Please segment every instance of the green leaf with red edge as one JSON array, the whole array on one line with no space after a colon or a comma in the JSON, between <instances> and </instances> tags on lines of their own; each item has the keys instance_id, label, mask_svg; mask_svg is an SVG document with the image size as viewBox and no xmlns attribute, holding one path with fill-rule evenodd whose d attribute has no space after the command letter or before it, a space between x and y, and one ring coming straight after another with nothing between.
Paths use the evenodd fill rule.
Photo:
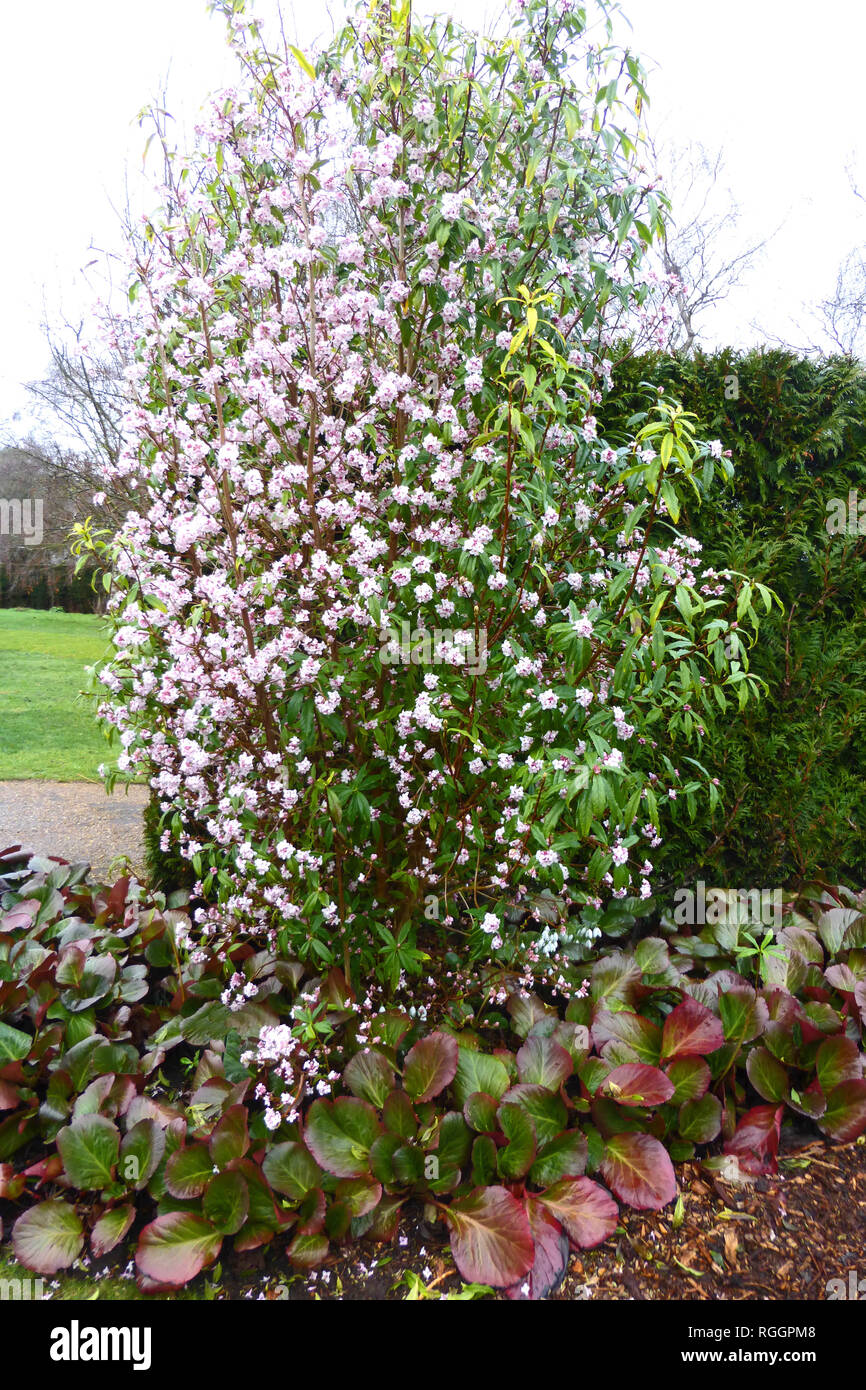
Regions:
<instances>
[{"instance_id":1,"label":"green leaf with red edge","mask_svg":"<svg viewBox=\"0 0 866 1390\"><path fill-rule=\"evenodd\" d=\"M164 1154L166 1145L165 1131L154 1119L143 1118L130 1128L121 1141L119 1163L119 1177L139 1190L144 1188L158 1168Z\"/></svg>"},{"instance_id":2,"label":"green leaf with red edge","mask_svg":"<svg viewBox=\"0 0 866 1390\"><path fill-rule=\"evenodd\" d=\"M356 1097L368 1102L378 1109L382 1109L388 1096L394 1089L396 1078L392 1065L384 1055L374 1049L367 1049L353 1055L343 1071L343 1081Z\"/></svg>"},{"instance_id":3,"label":"green leaf with red edge","mask_svg":"<svg viewBox=\"0 0 866 1390\"><path fill-rule=\"evenodd\" d=\"M115 1125L106 1117L95 1114L88 1114L58 1132L56 1139L58 1149L63 1160L65 1173L74 1187L85 1190L107 1187L113 1180L119 1153L120 1135Z\"/></svg>"},{"instance_id":4,"label":"green leaf with red edge","mask_svg":"<svg viewBox=\"0 0 866 1390\"><path fill-rule=\"evenodd\" d=\"M539 1300L544 1298L560 1285L567 1269L570 1252L569 1239L560 1224L537 1198L528 1194L524 1200L535 1252L533 1265L527 1276L504 1289L506 1297L512 1300Z\"/></svg>"},{"instance_id":5,"label":"green leaf with red edge","mask_svg":"<svg viewBox=\"0 0 866 1390\"><path fill-rule=\"evenodd\" d=\"M788 1100L788 1105L797 1112L811 1119L818 1119L825 1113L827 1106L827 1098L817 1078L802 1092L796 1092L793 1088Z\"/></svg>"},{"instance_id":6,"label":"green leaf with red edge","mask_svg":"<svg viewBox=\"0 0 866 1390\"><path fill-rule=\"evenodd\" d=\"M268 1151L262 1165L264 1175L273 1189L297 1202L303 1200L309 1193L320 1186L323 1171L303 1144L291 1141L277 1145Z\"/></svg>"},{"instance_id":7,"label":"green leaf with red edge","mask_svg":"<svg viewBox=\"0 0 866 1390\"><path fill-rule=\"evenodd\" d=\"M571 1075L573 1070L573 1061L568 1051L548 1037L530 1036L523 1044L517 1054L518 1077L521 1083L542 1086L551 1091L557 1091Z\"/></svg>"},{"instance_id":8,"label":"green leaf with red edge","mask_svg":"<svg viewBox=\"0 0 866 1390\"><path fill-rule=\"evenodd\" d=\"M498 1102L491 1096L482 1092L476 1092L467 1098L463 1108L464 1117L473 1130L480 1133L495 1133Z\"/></svg>"},{"instance_id":9,"label":"green leaf with red edge","mask_svg":"<svg viewBox=\"0 0 866 1390\"><path fill-rule=\"evenodd\" d=\"M228 1108L209 1137L209 1151L213 1163L222 1168L232 1161L244 1157L249 1149L248 1118L246 1106L239 1104Z\"/></svg>"},{"instance_id":10,"label":"green leaf with red edge","mask_svg":"<svg viewBox=\"0 0 866 1390\"><path fill-rule=\"evenodd\" d=\"M714 1094L705 1094L701 1098L686 1102L680 1107L678 1125L679 1133L683 1139L693 1143L708 1143L717 1137L721 1130L722 1120L722 1104Z\"/></svg>"},{"instance_id":11,"label":"green leaf with red edge","mask_svg":"<svg viewBox=\"0 0 866 1390\"><path fill-rule=\"evenodd\" d=\"M618 1222L618 1205L604 1188L584 1176L562 1179L539 1195L539 1200L562 1225L574 1246L580 1249L593 1248L613 1234Z\"/></svg>"},{"instance_id":12,"label":"green leaf with red edge","mask_svg":"<svg viewBox=\"0 0 866 1390\"><path fill-rule=\"evenodd\" d=\"M751 1041L762 1034L768 1020L768 1012L766 1003L753 988L745 983L720 992L719 999L719 1009L726 1041L740 1043Z\"/></svg>"},{"instance_id":13,"label":"green leaf with red edge","mask_svg":"<svg viewBox=\"0 0 866 1390\"><path fill-rule=\"evenodd\" d=\"M83 1226L73 1206L61 1200L50 1199L31 1207L16 1220L12 1233L12 1242L15 1254L20 1263L39 1274L50 1275L73 1264L80 1253L84 1240Z\"/></svg>"},{"instance_id":14,"label":"green leaf with red edge","mask_svg":"<svg viewBox=\"0 0 866 1390\"><path fill-rule=\"evenodd\" d=\"M637 1063L629 1063L615 1068L605 1077L598 1094L608 1096L620 1105L653 1107L663 1104L673 1097L675 1088L669 1078L659 1068Z\"/></svg>"},{"instance_id":15,"label":"green leaf with red edge","mask_svg":"<svg viewBox=\"0 0 866 1390\"><path fill-rule=\"evenodd\" d=\"M185 1211L169 1213L158 1217L142 1229L135 1258L138 1269L146 1277L158 1283L175 1288L182 1287L216 1259L221 1247L223 1237L208 1220L199 1214Z\"/></svg>"},{"instance_id":16,"label":"green leaf with red edge","mask_svg":"<svg viewBox=\"0 0 866 1390\"><path fill-rule=\"evenodd\" d=\"M458 1066L459 1050L455 1037L442 1032L434 1032L417 1042L409 1051L404 1062L403 1087L415 1104L428 1102L441 1093L454 1079Z\"/></svg>"},{"instance_id":17,"label":"green leaf with red edge","mask_svg":"<svg viewBox=\"0 0 866 1390\"><path fill-rule=\"evenodd\" d=\"M418 1129L418 1120L408 1095L404 1091L395 1090L387 1097L382 1112L385 1130L405 1140L415 1139Z\"/></svg>"},{"instance_id":18,"label":"green leaf with red edge","mask_svg":"<svg viewBox=\"0 0 866 1390\"><path fill-rule=\"evenodd\" d=\"M566 1177L575 1177L584 1175L588 1153L588 1144L585 1136L579 1129L565 1130L548 1142L540 1151L529 1172L529 1180L538 1187L547 1187Z\"/></svg>"},{"instance_id":19,"label":"green leaf with red edge","mask_svg":"<svg viewBox=\"0 0 866 1390\"><path fill-rule=\"evenodd\" d=\"M168 1191L172 1196L180 1200L188 1200L201 1196L213 1175L214 1165L206 1145L199 1143L180 1148L170 1155L165 1168L165 1184Z\"/></svg>"},{"instance_id":20,"label":"green leaf with red edge","mask_svg":"<svg viewBox=\"0 0 866 1390\"><path fill-rule=\"evenodd\" d=\"M518 1083L507 1091L503 1098L504 1102L520 1105L531 1119L535 1130L536 1140L539 1146L547 1144L567 1126L567 1112L565 1104L558 1093L554 1093L541 1086L524 1083Z\"/></svg>"},{"instance_id":21,"label":"green leaf with red edge","mask_svg":"<svg viewBox=\"0 0 866 1390\"><path fill-rule=\"evenodd\" d=\"M289 1247L287 1253L289 1260L298 1267L304 1269L314 1268L324 1262L328 1254L329 1242L326 1234L320 1233L300 1234L295 1237Z\"/></svg>"},{"instance_id":22,"label":"green leaf with red edge","mask_svg":"<svg viewBox=\"0 0 866 1390\"><path fill-rule=\"evenodd\" d=\"M676 1059L665 1067L665 1071L675 1088L671 1099L674 1104L681 1105L686 1102L700 1099L708 1090L711 1080L710 1068L702 1058L694 1056L687 1056Z\"/></svg>"},{"instance_id":23,"label":"green leaf with red edge","mask_svg":"<svg viewBox=\"0 0 866 1390\"><path fill-rule=\"evenodd\" d=\"M705 1006L687 995L668 1015L663 1026L661 1057L668 1060L685 1055L706 1055L723 1046L725 1041L724 1031L720 1020Z\"/></svg>"},{"instance_id":24,"label":"green leaf with red edge","mask_svg":"<svg viewBox=\"0 0 866 1390\"><path fill-rule=\"evenodd\" d=\"M773 1103L781 1103L788 1100L790 1087L788 1074L783 1065L765 1047L756 1047L749 1052L746 1067L747 1073L753 1087L764 1100Z\"/></svg>"},{"instance_id":25,"label":"green leaf with red edge","mask_svg":"<svg viewBox=\"0 0 866 1390\"><path fill-rule=\"evenodd\" d=\"M486 1284L499 1288L507 1287L524 1278L534 1264L535 1250L525 1205L502 1186L491 1186L483 1189L476 1189L443 1209L451 1234L451 1252L458 1270L465 1282Z\"/></svg>"},{"instance_id":26,"label":"green leaf with red edge","mask_svg":"<svg viewBox=\"0 0 866 1390\"><path fill-rule=\"evenodd\" d=\"M734 1134L724 1145L725 1154L736 1159L739 1167L745 1174L756 1176L777 1171L776 1158L778 1147L783 1106L766 1105L752 1108L741 1118Z\"/></svg>"},{"instance_id":27,"label":"green leaf with red edge","mask_svg":"<svg viewBox=\"0 0 866 1390\"><path fill-rule=\"evenodd\" d=\"M599 959L592 968L590 991L591 998L597 1004L610 999L631 1003L637 987L642 981L642 974L639 966L632 957L618 952L614 952Z\"/></svg>"},{"instance_id":28,"label":"green leaf with red edge","mask_svg":"<svg viewBox=\"0 0 866 1390\"><path fill-rule=\"evenodd\" d=\"M336 1193L337 1200L345 1202L354 1218L363 1216L375 1209L382 1197L382 1185L372 1177L364 1177L355 1179L344 1179L337 1184Z\"/></svg>"},{"instance_id":29,"label":"green leaf with red edge","mask_svg":"<svg viewBox=\"0 0 866 1390\"><path fill-rule=\"evenodd\" d=\"M236 1170L226 1170L213 1178L206 1189L202 1204L203 1214L222 1235L235 1235L243 1226L249 1213L249 1192L247 1184L241 1173Z\"/></svg>"},{"instance_id":30,"label":"green leaf with red edge","mask_svg":"<svg viewBox=\"0 0 866 1390\"><path fill-rule=\"evenodd\" d=\"M497 1165L499 1174L505 1181L513 1182L523 1178L531 1166L536 1156L536 1143L534 1126L526 1111L517 1104L503 1103L499 1108L497 1117L501 1131L509 1142L497 1152Z\"/></svg>"},{"instance_id":31,"label":"green leaf with red edge","mask_svg":"<svg viewBox=\"0 0 866 1390\"><path fill-rule=\"evenodd\" d=\"M498 1058L463 1047L459 1047L458 1065L453 1084L453 1092L458 1105L462 1107L470 1095L479 1091L492 1095L497 1101L502 1098L509 1085L509 1073L504 1063Z\"/></svg>"},{"instance_id":32,"label":"green leaf with red edge","mask_svg":"<svg viewBox=\"0 0 866 1390\"><path fill-rule=\"evenodd\" d=\"M599 1051L609 1042L615 1040L628 1048L633 1055L629 1059L656 1066L660 1061L662 1032L660 1028L652 1021L630 1011L614 1012L602 1007L593 1014L592 1037Z\"/></svg>"},{"instance_id":33,"label":"green leaf with red edge","mask_svg":"<svg viewBox=\"0 0 866 1390\"><path fill-rule=\"evenodd\" d=\"M320 1099L313 1103L307 1115L304 1137L307 1146L320 1166L337 1177L348 1178L365 1176L369 1170L369 1149L382 1130L375 1112L368 1102L355 1098L342 1097L333 1102Z\"/></svg>"},{"instance_id":34,"label":"green leaf with red edge","mask_svg":"<svg viewBox=\"0 0 866 1390\"><path fill-rule=\"evenodd\" d=\"M606 1140L604 1157L601 1164L601 1173L606 1183L622 1202L642 1210L659 1210L675 1198L677 1189L674 1169L666 1149L656 1138L644 1133L619 1133Z\"/></svg>"},{"instance_id":35,"label":"green leaf with red edge","mask_svg":"<svg viewBox=\"0 0 866 1390\"><path fill-rule=\"evenodd\" d=\"M857 1138L866 1131L866 1079L844 1081L827 1095L827 1107L822 1117L817 1121L819 1128L833 1139L840 1142L849 1142Z\"/></svg>"},{"instance_id":36,"label":"green leaf with red edge","mask_svg":"<svg viewBox=\"0 0 866 1390\"><path fill-rule=\"evenodd\" d=\"M497 1172L497 1148L492 1138L488 1135L479 1135L475 1140L472 1147L471 1181L479 1188L495 1184Z\"/></svg>"},{"instance_id":37,"label":"green leaf with red edge","mask_svg":"<svg viewBox=\"0 0 866 1390\"><path fill-rule=\"evenodd\" d=\"M573 1068L581 1065L588 1055L592 1047L592 1039L589 1028L576 1022L564 1021L558 1021L549 1037L567 1051L572 1060Z\"/></svg>"},{"instance_id":38,"label":"green leaf with red edge","mask_svg":"<svg viewBox=\"0 0 866 1390\"><path fill-rule=\"evenodd\" d=\"M862 1056L856 1042L841 1034L825 1040L818 1049L815 1062L818 1081L823 1091L827 1094L845 1082L863 1079L863 1065Z\"/></svg>"},{"instance_id":39,"label":"green leaf with red edge","mask_svg":"<svg viewBox=\"0 0 866 1390\"><path fill-rule=\"evenodd\" d=\"M92 1229L90 1240L92 1253L97 1258L102 1258L119 1244L127 1234L135 1219L135 1207L129 1203L108 1210L101 1216Z\"/></svg>"}]
</instances>

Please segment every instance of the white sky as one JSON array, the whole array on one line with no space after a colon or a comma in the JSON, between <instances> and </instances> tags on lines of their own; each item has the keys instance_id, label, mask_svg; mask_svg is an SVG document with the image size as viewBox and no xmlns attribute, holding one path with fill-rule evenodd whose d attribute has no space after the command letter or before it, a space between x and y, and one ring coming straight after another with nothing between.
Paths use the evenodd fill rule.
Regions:
<instances>
[{"instance_id":1,"label":"white sky","mask_svg":"<svg viewBox=\"0 0 866 1390\"><path fill-rule=\"evenodd\" d=\"M862 55L866 48L866 6L851 0L623 0L632 28L630 41L649 66L653 129L659 138L681 143L691 140L725 153L725 183L743 209L741 238L757 240L783 224L749 281L714 314L712 340L742 345L772 334L805 344L815 341L807 307L832 290L839 262L850 249L866 242L866 207L851 194L845 166L859 169L858 182L866 186L866 144L861 135ZM233 71L221 20L209 14L204 0L31 0L4 7L0 78L0 165L5 193L0 229L4 308L0 350L0 434L15 412L28 410L22 383L44 371L46 355L40 327L43 314L79 316L93 294L83 269L92 258L91 244L112 249L120 245L117 212L124 203L126 180L139 181L145 136L135 120L138 110L159 93L167 75L169 110L189 124L208 92L229 81ZM282 0L287 29L303 47L331 27L325 0ZM427 0L423 9L450 10L466 23L482 23L502 6L480 0ZM259 0L253 9L265 18L277 0Z\"/></svg>"}]
</instances>

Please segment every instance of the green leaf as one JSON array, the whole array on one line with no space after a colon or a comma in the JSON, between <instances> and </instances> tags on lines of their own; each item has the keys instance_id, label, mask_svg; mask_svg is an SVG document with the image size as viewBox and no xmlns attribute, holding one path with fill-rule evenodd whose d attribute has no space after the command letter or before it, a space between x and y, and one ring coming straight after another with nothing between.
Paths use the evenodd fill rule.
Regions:
<instances>
[{"instance_id":1,"label":"green leaf","mask_svg":"<svg viewBox=\"0 0 866 1390\"><path fill-rule=\"evenodd\" d=\"M222 1235L203 1216L189 1212L173 1212L158 1217L142 1230L135 1258L138 1268L143 1275L159 1284L171 1287L181 1287L192 1279L204 1268L216 1259L222 1244Z\"/></svg>"},{"instance_id":2,"label":"green leaf","mask_svg":"<svg viewBox=\"0 0 866 1390\"><path fill-rule=\"evenodd\" d=\"M123 1240L133 1223L136 1215L135 1206L131 1203L108 1209L99 1219L94 1226L91 1233L91 1251L96 1258L101 1259Z\"/></svg>"},{"instance_id":3,"label":"green leaf","mask_svg":"<svg viewBox=\"0 0 866 1390\"><path fill-rule=\"evenodd\" d=\"M314 1102L308 1113L304 1137L308 1148L320 1166L337 1177L349 1178L365 1176L369 1170L368 1154L371 1146L382 1130L375 1112L367 1102L354 1098L340 1098L333 1102L320 1099Z\"/></svg>"},{"instance_id":4,"label":"green leaf","mask_svg":"<svg viewBox=\"0 0 866 1390\"><path fill-rule=\"evenodd\" d=\"M512 1182L524 1177L534 1161L536 1155L535 1132L531 1119L524 1109L514 1103L503 1103L498 1110L498 1119L501 1130L509 1141L507 1145L499 1150L497 1160L499 1175L507 1181Z\"/></svg>"},{"instance_id":5,"label":"green leaf","mask_svg":"<svg viewBox=\"0 0 866 1390\"><path fill-rule=\"evenodd\" d=\"M392 1066L383 1054L373 1049L368 1049L354 1054L344 1070L342 1079L355 1096L370 1103L377 1109L381 1109L395 1085L395 1074Z\"/></svg>"},{"instance_id":6,"label":"green leaf","mask_svg":"<svg viewBox=\"0 0 866 1390\"><path fill-rule=\"evenodd\" d=\"M87 1190L103 1188L112 1182L119 1154L120 1136L116 1127L107 1117L89 1113L57 1133L57 1146L63 1161L65 1173L74 1187Z\"/></svg>"},{"instance_id":7,"label":"green leaf","mask_svg":"<svg viewBox=\"0 0 866 1390\"><path fill-rule=\"evenodd\" d=\"M16 1257L23 1265L39 1274L51 1275L73 1264L82 1249L84 1237L82 1223L73 1206L61 1200L51 1199L35 1205L18 1218L13 1228L12 1241Z\"/></svg>"},{"instance_id":8,"label":"green leaf","mask_svg":"<svg viewBox=\"0 0 866 1390\"><path fill-rule=\"evenodd\" d=\"M168 1159L165 1171L165 1183L170 1194L181 1201L201 1196L214 1173L214 1165L206 1145L202 1144L195 1144L175 1150Z\"/></svg>"},{"instance_id":9,"label":"green leaf","mask_svg":"<svg viewBox=\"0 0 866 1390\"><path fill-rule=\"evenodd\" d=\"M240 1230L247 1218L249 1210L249 1194L247 1183L238 1171L225 1171L214 1177L209 1184L205 1192L202 1205L204 1215L222 1235L234 1235Z\"/></svg>"},{"instance_id":10,"label":"green leaf","mask_svg":"<svg viewBox=\"0 0 866 1390\"><path fill-rule=\"evenodd\" d=\"M501 1099L509 1085L509 1073L501 1060L483 1053L460 1047L457 1068L454 1080L454 1094L458 1104L462 1107L473 1093L480 1091L487 1093L497 1100Z\"/></svg>"},{"instance_id":11,"label":"green leaf","mask_svg":"<svg viewBox=\"0 0 866 1390\"><path fill-rule=\"evenodd\" d=\"M15 1061L20 1061L27 1058L34 1040L31 1035L0 1021L0 1067Z\"/></svg>"},{"instance_id":12,"label":"green leaf","mask_svg":"<svg viewBox=\"0 0 866 1390\"><path fill-rule=\"evenodd\" d=\"M322 1170L302 1143L287 1142L278 1145L268 1151L262 1166L264 1174L273 1189L299 1203L311 1192L320 1186Z\"/></svg>"},{"instance_id":13,"label":"green leaf","mask_svg":"<svg viewBox=\"0 0 866 1390\"><path fill-rule=\"evenodd\" d=\"M403 1081L404 1088L415 1104L429 1102L453 1081L458 1069L458 1044L453 1036L440 1032L434 1032L414 1045L407 1055L404 1066Z\"/></svg>"}]
</instances>

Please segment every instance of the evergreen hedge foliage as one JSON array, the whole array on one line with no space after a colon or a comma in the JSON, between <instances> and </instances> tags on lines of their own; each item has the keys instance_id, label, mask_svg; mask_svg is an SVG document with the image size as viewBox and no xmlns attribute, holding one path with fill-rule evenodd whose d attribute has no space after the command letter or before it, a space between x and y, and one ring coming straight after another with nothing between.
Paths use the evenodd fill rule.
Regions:
<instances>
[{"instance_id":1,"label":"evergreen hedge foliage","mask_svg":"<svg viewBox=\"0 0 866 1390\"><path fill-rule=\"evenodd\" d=\"M735 477L711 506L691 504L677 528L700 538L709 564L741 571L772 588L785 606L762 619L760 639L749 655L750 669L768 684L767 698L733 714L727 739L701 749L700 760L723 782L723 809L691 823L682 815L678 834L669 835L666 850L672 883L700 877L725 885L768 885L823 876L858 881L866 868L866 534L829 534L830 499L866 503L866 376L860 363L843 356L814 361L781 349L725 350L688 359L655 355L632 357L618 365L614 390L623 427L632 413L645 408L659 386L698 416L704 437L716 435L732 455Z\"/></svg>"}]
</instances>

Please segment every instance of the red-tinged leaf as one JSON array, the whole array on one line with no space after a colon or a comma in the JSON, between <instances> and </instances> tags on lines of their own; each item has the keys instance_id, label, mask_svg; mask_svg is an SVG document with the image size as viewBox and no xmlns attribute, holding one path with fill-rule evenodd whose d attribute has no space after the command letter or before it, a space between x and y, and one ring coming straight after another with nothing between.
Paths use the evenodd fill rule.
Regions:
<instances>
[{"instance_id":1,"label":"red-tinged leaf","mask_svg":"<svg viewBox=\"0 0 866 1390\"><path fill-rule=\"evenodd\" d=\"M724 1147L725 1154L734 1157L743 1172L752 1176L775 1172L783 1106L766 1105L752 1108L741 1119L734 1134Z\"/></svg>"},{"instance_id":2,"label":"red-tinged leaf","mask_svg":"<svg viewBox=\"0 0 866 1390\"><path fill-rule=\"evenodd\" d=\"M11 1164L5 1163L0 1163L0 1199L15 1201L19 1197L25 1186L25 1178L23 1173L17 1173Z\"/></svg>"},{"instance_id":3,"label":"red-tinged leaf","mask_svg":"<svg viewBox=\"0 0 866 1390\"><path fill-rule=\"evenodd\" d=\"M350 1060L343 1072L343 1080L355 1096L368 1102L378 1109L383 1107L388 1096L393 1090L396 1078L392 1065L382 1053L374 1049L366 1049L355 1054Z\"/></svg>"},{"instance_id":4,"label":"red-tinged leaf","mask_svg":"<svg viewBox=\"0 0 866 1390\"><path fill-rule=\"evenodd\" d=\"M165 1183L170 1194L180 1200L188 1200L201 1196L213 1174L214 1165L207 1148L204 1144L193 1144L187 1147L177 1149L170 1156L165 1167Z\"/></svg>"},{"instance_id":5,"label":"red-tinged leaf","mask_svg":"<svg viewBox=\"0 0 866 1390\"><path fill-rule=\"evenodd\" d=\"M505 1289L505 1296L512 1300L541 1300L556 1289L561 1283L567 1269L570 1252L569 1240L564 1230L539 1199L527 1195L525 1202L530 1229L535 1249L535 1258L531 1269L526 1277Z\"/></svg>"},{"instance_id":6,"label":"red-tinged leaf","mask_svg":"<svg viewBox=\"0 0 866 1390\"><path fill-rule=\"evenodd\" d=\"M567 1050L548 1037L530 1036L518 1051L516 1058L520 1083L539 1085L550 1091L558 1091L560 1087L572 1074L573 1064L571 1056Z\"/></svg>"},{"instance_id":7,"label":"red-tinged leaf","mask_svg":"<svg viewBox=\"0 0 866 1390\"><path fill-rule=\"evenodd\" d=\"M19 1093L17 1088L8 1082L0 1080L0 1110L12 1110L16 1109L19 1103Z\"/></svg>"},{"instance_id":8,"label":"red-tinged leaf","mask_svg":"<svg viewBox=\"0 0 866 1390\"><path fill-rule=\"evenodd\" d=\"M344 1179L337 1184L336 1193L337 1200L347 1203L353 1217L357 1218L366 1215L376 1208L382 1197L382 1185L372 1177L364 1177L355 1179Z\"/></svg>"},{"instance_id":9,"label":"red-tinged leaf","mask_svg":"<svg viewBox=\"0 0 866 1390\"><path fill-rule=\"evenodd\" d=\"M298 1234L292 1242L287 1251L288 1257L293 1264L303 1269L312 1268L322 1263L328 1255L329 1243L327 1236L320 1232L318 1233Z\"/></svg>"},{"instance_id":10,"label":"red-tinged leaf","mask_svg":"<svg viewBox=\"0 0 866 1390\"><path fill-rule=\"evenodd\" d=\"M209 1152L214 1164L223 1169L232 1160L241 1158L247 1153L250 1143L247 1125L247 1109L243 1104L233 1106L225 1112L210 1136L209 1143Z\"/></svg>"},{"instance_id":11,"label":"red-tinged leaf","mask_svg":"<svg viewBox=\"0 0 866 1390\"><path fill-rule=\"evenodd\" d=\"M680 1105L686 1102L700 1099L708 1090L711 1080L711 1073L707 1064L701 1057L687 1056L676 1059L667 1066L665 1071L675 1088L674 1094L671 1098L674 1103Z\"/></svg>"},{"instance_id":12,"label":"red-tinged leaf","mask_svg":"<svg viewBox=\"0 0 866 1390\"><path fill-rule=\"evenodd\" d=\"M843 1083L862 1079L863 1073L862 1057L857 1044L851 1039L841 1034L826 1039L818 1049L815 1062L818 1080L823 1091L828 1094Z\"/></svg>"},{"instance_id":13,"label":"red-tinged leaf","mask_svg":"<svg viewBox=\"0 0 866 1390\"><path fill-rule=\"evenodd\" d=\"M457 1041L453 1036L440 1032L434 1032L414 1045L407 1054L404 1065L403 1082L404 1088L415 1104L427 1103L442 1092L453 1080L457 1071L459 1052Z\"/></svg>"},{"instance_id":14,"label":"red-tinged leaf","mask_svg":"<svg viewBox=\"0 0 866 1390\"><path fill-rule=\"evenodd\" d=\"M39 1274L50 1275L73 1264L81 1250L84 1239L82 1223L73 1206L61 1200L48 1200L30 1208L17 1219L13 1228L12 1239L15 1254L20 1263Z\"/></svg>"},{"instance_id":15,"label":"red-tinged leaf","mask_svg":"<svg viewBox=\"0 0 866 1390\"><path fill-rule=\"evenodd\" d=\"M617 1202L599 1185L585 1176L573 1178L563 1178L540 1195L539 1199L564 1228L572 1244L579 1249L593 1248L608 1238L616 1228L618 1217Z\"/></svg>"},{"instance_id":16,"label":"red-tinged leaf","mask_svg":"<svg viewBox=\"0 0 866 1390\"><path fill-rule=\"evenodd\" d=\"M91 1235L91 1247L93 1255L97 1258L101 1258L117 1246L127 1234L135 1218L135 1209L132 1203L110 1209L101 1216L94 1226Z\"/></svg>"},{"instance_id":17,"label":"red-tinged leaf","mask_svg":"<svg viewBox=\"0 0 866 1390\"><path fill-rule=\"evenodd\" d=\"M660 1028L653 1022L629 1011L613 1012L604 1008L598 1008L594 1013L591 1032L596 1048L600 1051L607 1042L615 1041L628 1048L632 1060L650 1065L657 1065L660 1058L662 1033Z\"/></svg>"},{"instance_id":18,"label":"red-tinged leaf","mask_svg":"<svg viewBox=\"0 0 866 1390\"><path fill-rule=\"evenodd\" d=\"M747 1060L747 1074L754 1088L764 1100L777 1104L788 1099L790 1084L787 1072L782 1064L765 1047L757 1047L750 1051Z\"/></svg>"},{"instance_id":19,"label":"red-tinged leaf","mask_svg":"<svg viewBox=\"0 0 866 1390\"><path fill-rule=\"evenodd\" d=\"M793 1091L788 1099L788 1105L797 1112L815 1120L819 1119L825 1112L827 1107L827 1098L820 1086L817 1077L804 1092L800 1093Z\"/></svg>"},{"instance_id":20,"label":"red-tinged leaf","mask_svg":"<svg viewBox=\"0 0 866 1390\"><path fill-rule=\"evenodd\" d=\"M606 1141L604 1158L601 1165L601 1173L606 1183L622 1202L642 1210L659 1210L675 1198L677 1189L674 1169L668 1153L660 1141L645 1133L622 1133L613 1135Z\"/></svg>"},{"instance_id":21,"label":"red-tinged leaf","mask_svg":"<svg viewBox=\"0 0 866 1390\"><path fill-rule=\"evenodd\" d=\"M819 1128L833 1139L840 1142L849 1142L859 1137L866 1129L866 1080L851 1080L842 1083L830 1092L827 1098L827 1109L818 1122Z\"/></svg>"},{"instance_id":22,"label":"red-tinged leaf","mask_svg":"<svg viewBox=\"0 0 866 1390\"><path fill-rule=\"evenodd\" d=\"M855 1001L859 1009L862 1021L866 1025L866 982L860 982L855 986L854 997Z\"/></svg>"},{"instance_id":23,"label":"red-tinged leaf","mask_svg":"<svg viewBox=\"0 0 866 1390\"><path fill-rule=\"evenodd\" d=\"M721 1022L709 1009L690 996L686 996L683 1000L667 1017L663 1027L661 1057L667 1059L688 1055L705 1055L713 1052L724 1045L725 1037Z\"/></svg>"},{"instance_id":24,"label":"red-tinged leaf","mask_svg":"<svg viewBox=\"0 0 866 1390\"><path fill-rule=\"evenodd\" d=\"M699 1099L685 1102L679 1110L679 1134L685 1140L692 1143L708 1143L717 1137L721 1130L722 1120L722 1104L715 1095L706 1094Z\"/></svg>"},{"instance_id":25,"label":"red-tinged leaf","mask_svg":"<svg viewBox=\"0 0 866 1390\"><path fill-rule=\"evenodd\" d=\"M342 1097L333 1102L322 1100L315 1101L308 1112L304 1135L306 1145L320 1166L338 1178L351 1178L365 1176L369 1170L368 1154L373 1143L382 1131L374 1109L366 1102L356 1098Z\"/></svg>"},{"instance_id":26,"label":"red-tinged leaf","mask_svg":"<svg viewBox=\"0 0 866 1390\"><path fill-rule=\"evenodd\" d=\"M536 1255L525 1205L503 1187L491 1186L483 1189L477 1189L443 1209L451 1231L451 1250L456 1265L464 1281L487 1284L494 1287L506 1288L523 1279L532 1267Z\"/></svg>"},{"instance_id":27,"label":"red-tinged leaf","mask_svg":"<svg viewBox=\"0 0 866 1390\"><path fill-rule=\"evenodd\" d=\"M671 1080L658 1068L642 1064L630 1063L617 1067L606 1076L599 1090L599 1094L608 1096L619 1104L633 1106L655 1106L663 1104L673 1097L675 1088Z\"/></svg>"},{"instance_id":28,"label":"red-tinged leaf","mask_svg":"<svg viewBox=\"0 0 866 1390\"><path fill-rule=\"evenodd\" d=\"M142 1275L155 1282L174 1288L182 1287L216 1259L222 1244L222 1236L209 1221L196 1213L183 1211L169 1213L158 1217L142 1230L136 1255L136 1264Z\"/></svg>"}]
</instances>

